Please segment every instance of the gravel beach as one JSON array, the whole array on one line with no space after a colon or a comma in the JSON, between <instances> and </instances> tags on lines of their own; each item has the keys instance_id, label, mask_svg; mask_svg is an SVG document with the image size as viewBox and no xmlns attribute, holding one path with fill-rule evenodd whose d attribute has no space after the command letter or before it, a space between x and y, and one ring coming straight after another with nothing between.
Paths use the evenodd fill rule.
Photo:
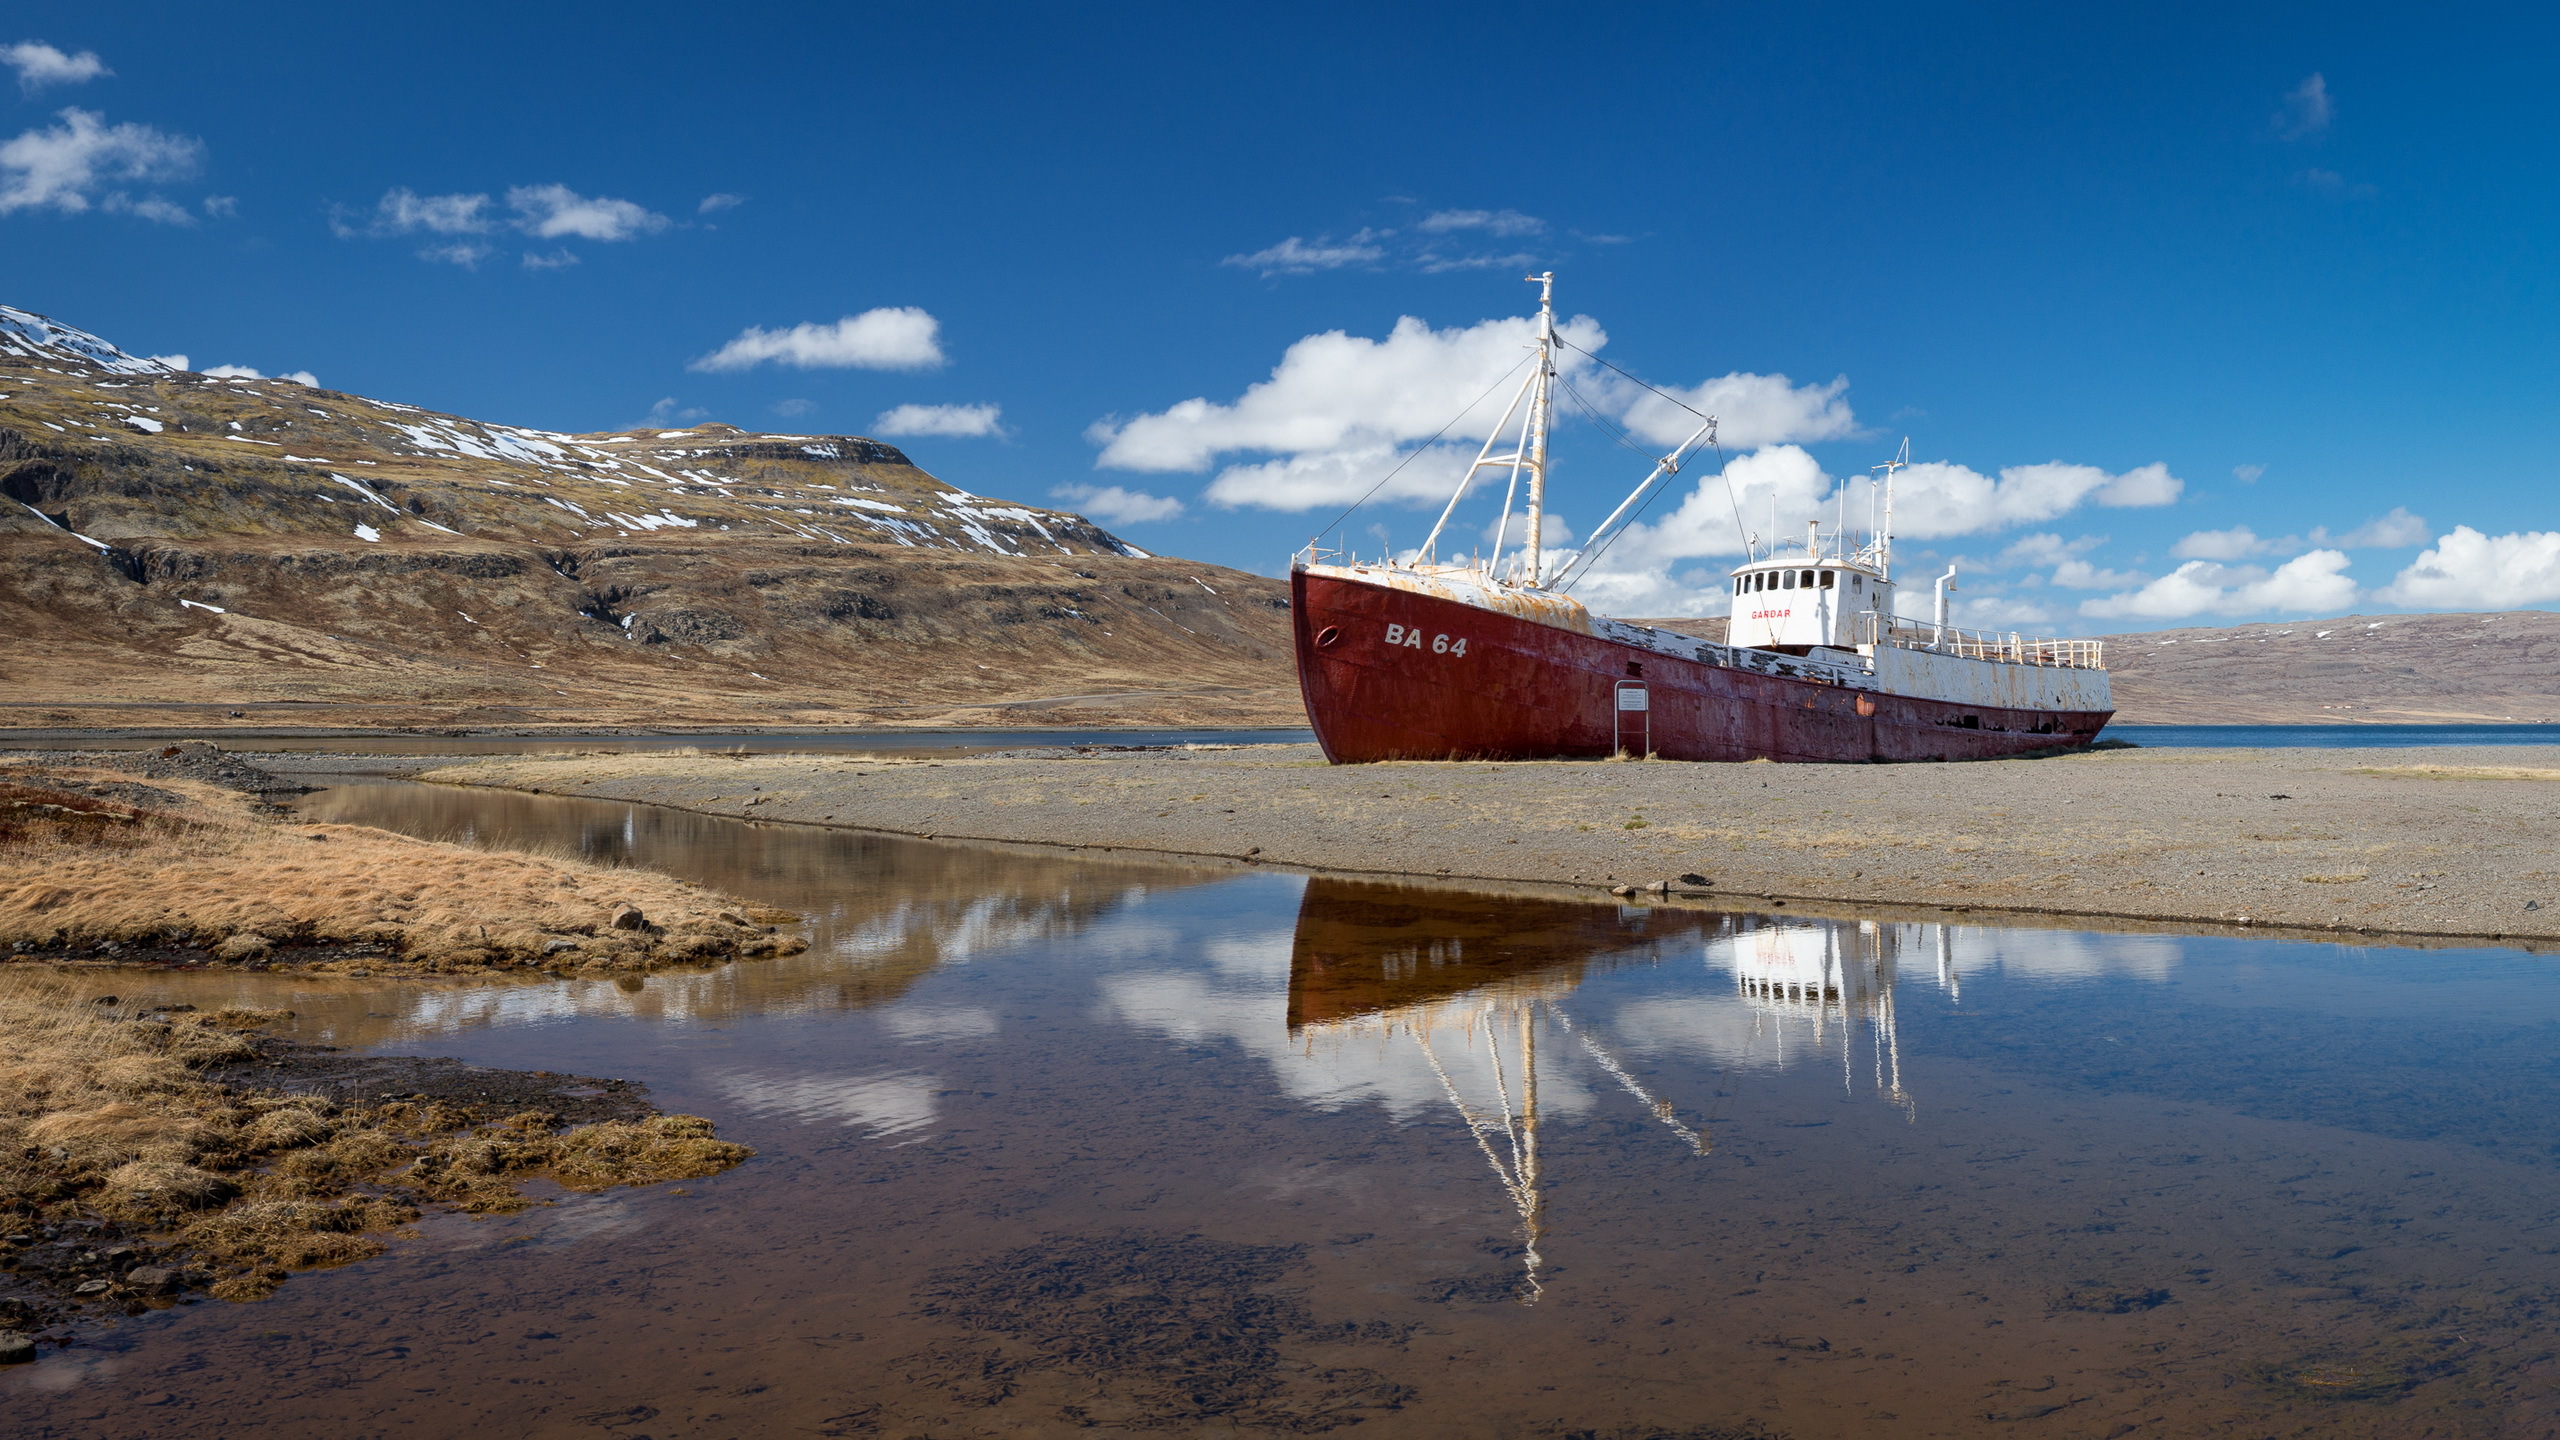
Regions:
<instances>
[{"instance_id":1,"label":"gravel beach","mask_svg":"<svg viewBox=\"0 0 2560 1440\"><path fill-rule=\"evenodd\" d=\"M755 820L839 826L941 839L1072 847L1324 872L1592 889L1669 883L1643 901L1875 913L1916 908L2206 927L2239 926L2439 940L2560 941L2560 746L2244 750L2123 749L2038 760L1894 766L1568 762L1327 765L1312 745L1026 752L951 759L660 754L511 757L431 769L421 779L658 804Z\"/></svg>"}]
</instances>

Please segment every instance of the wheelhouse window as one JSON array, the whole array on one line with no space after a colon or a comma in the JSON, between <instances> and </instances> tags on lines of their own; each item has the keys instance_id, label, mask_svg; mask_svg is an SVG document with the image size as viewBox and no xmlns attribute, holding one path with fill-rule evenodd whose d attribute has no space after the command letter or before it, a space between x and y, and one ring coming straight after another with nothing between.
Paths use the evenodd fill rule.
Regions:
<instances>
[{"instance_id":1,"label":"wheelhouse window","mask_svg":"<svg viewBox=\"0 0 2560 1440\"><path fill-rule=\"evenodd\" d=\"M1820 588L1836 588L1837 572L1827 569L1820 572Z\"/></svg>"},{"instance_id":2,"label":"wheelhouse window","mask_svg":"<svg viewBox=\"0 0 2560 1440\"><path fill-rule=\"evenodd\" d=\"M1801 572L1799 583L1802 588L1814 588L1816 583L1814 570L1806 570Z\"/></svg>"},{"instance_id":3,"label":"wheelhouse window","mask_svg":"<svg viewBox=\"0 0 2560 1440\"><path fill-rule=\"evenodd\" d=\"M1782 588L1796 588L1797 578L1795 571L1782 572Z\"/></svg>"}]
</instances>

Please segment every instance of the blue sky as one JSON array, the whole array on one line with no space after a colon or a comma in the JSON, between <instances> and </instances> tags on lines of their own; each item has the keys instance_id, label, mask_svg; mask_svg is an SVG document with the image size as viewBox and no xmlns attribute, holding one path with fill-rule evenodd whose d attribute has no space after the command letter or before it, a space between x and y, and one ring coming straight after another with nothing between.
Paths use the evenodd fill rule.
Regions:
<instances>
[{"instance_id":1,"label":"blue sky","mask_svg":"<svg viewBox=\"0 0 2560 1440\"><path fill-rule=\"evenodd\" d=\"M0 297L149 353L316 376L324 385L494 420L578 431L709 417L759 429L895 435L927 469L974 491L1087 509L1145 547L1267 572L1510 363L1534 268L1559 271L1559 306L1608 360L1719 413L1749 529L1788 528L1911 437L1900 552L1908 567L1959 559L1967 619L2077 633L2369 610L2502 608L2560 601L2554 390L2555 23L2525 11L2289 8L1485 6L33 5L8 10L0 125ZM1587 592L1618 614L1714 608L1737 539L1711 465L1684 474ZM1646 463L1580 419L1559 438L1558 510L1572 527L1598 520ZM1364 549L1419 540L1451 457L1425 453L1343 532ZM1586 364L1582 395L1645 448L1668 448L1671 411Z\"/></svg>"}]
</instances>

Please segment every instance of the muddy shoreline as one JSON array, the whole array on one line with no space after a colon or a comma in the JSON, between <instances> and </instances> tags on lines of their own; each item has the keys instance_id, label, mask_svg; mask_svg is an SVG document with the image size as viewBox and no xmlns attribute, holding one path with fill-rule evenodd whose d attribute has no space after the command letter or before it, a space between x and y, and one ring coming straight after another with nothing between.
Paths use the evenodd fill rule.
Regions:
<instances>
[{"instance_id":1,"label":"muddy shoreline","mask_svg":"<svg viewBox=\"0 0 2560 1440\"><path fill-rule=\"evenodd\" d=\"M1969 765L1827 766L1444 762L1330 768L1311 745L914 758L616 755L501 757L422 771L422 780L671 806L735 818L853 828L922 838L1036 846L1458 884L1553 888L1638 902L1786 908L1806 913L1954 912L2122 927L2247 928L2401 943L2560 943L2560 747L2442 747L2357 750L2129 750Z\"/></svg>"}]
</instances>

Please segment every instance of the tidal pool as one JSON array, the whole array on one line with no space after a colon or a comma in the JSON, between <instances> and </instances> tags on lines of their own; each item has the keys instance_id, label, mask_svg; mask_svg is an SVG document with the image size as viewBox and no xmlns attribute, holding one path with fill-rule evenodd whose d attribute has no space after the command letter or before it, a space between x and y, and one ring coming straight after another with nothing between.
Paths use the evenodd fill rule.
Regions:
<instances>
[{"instance_id":1,"label":"tidal pool","mask_svg":"<svg viewBox=\"0 0 2560 1440\"><path fill-rule=\"evenodd\" d=\"M442 984L197 973L79 972L76 983L133 997L291 1007L304 1039L636 1079L760 1154L716 1179L579 1197L510 1218L434 1218L379 1260L298 1276L263 1304L194 1304L101 1330L85 1345L0 1375L0 1416L13 1436L523 1436L1041 1436L1097 1429L1172 1435L1579 1436L2506 1436L2560 1425L2548 1324L2560 1297L2560 993L2551 962L2518 953L1778 918L1011 853L504 792L359 782L305 797L312 816L655 866L809 915L814 948L799 957L641 979Z\"/></svg>"}]
</instances>

